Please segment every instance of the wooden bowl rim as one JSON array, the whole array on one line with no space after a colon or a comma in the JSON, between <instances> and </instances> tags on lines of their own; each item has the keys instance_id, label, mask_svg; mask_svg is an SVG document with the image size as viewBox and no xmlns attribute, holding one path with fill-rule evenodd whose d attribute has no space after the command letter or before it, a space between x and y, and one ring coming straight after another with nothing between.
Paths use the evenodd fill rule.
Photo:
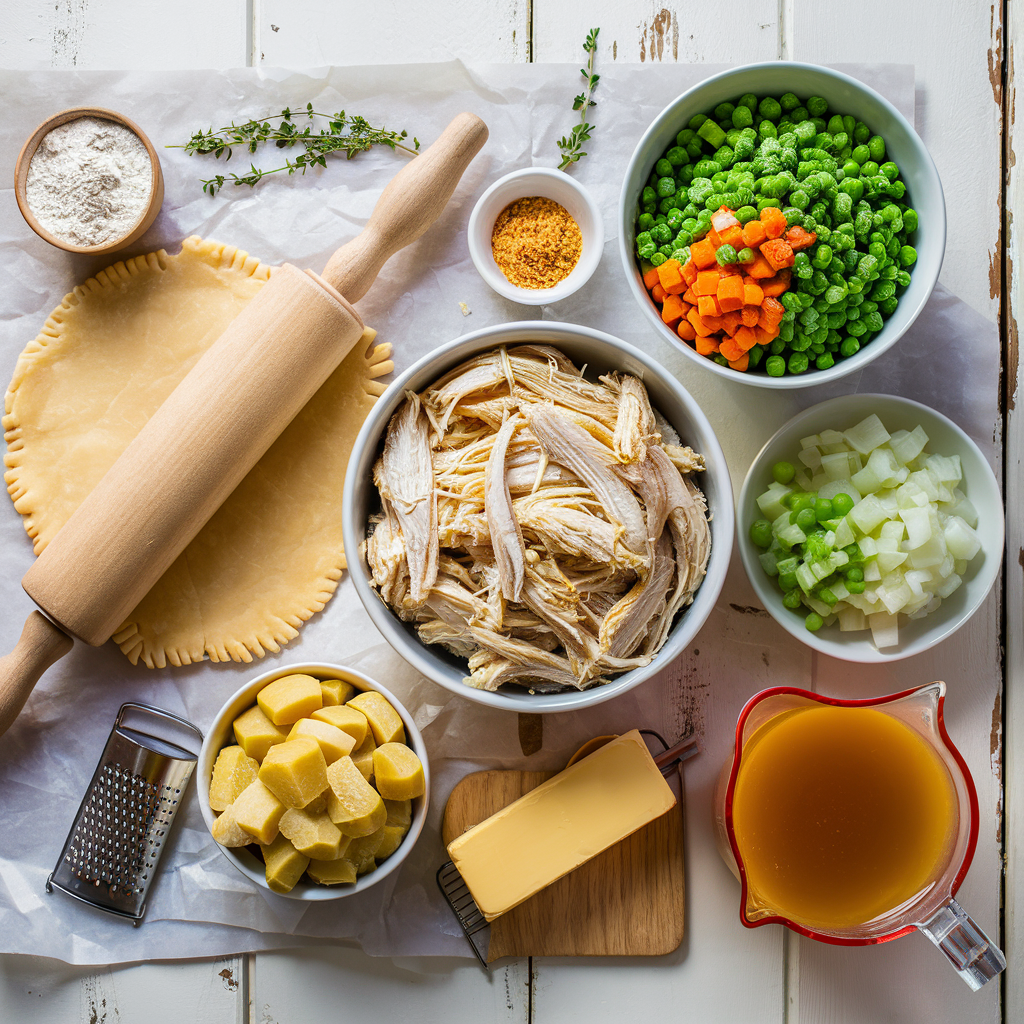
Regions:
<instances>
[{"instance_id":1,"label":"wooden bowl rim","mask_svg":"<svg viewBox=\"0 0 1024 1024\"><path fill-rule=\"evenodd\" d=\"M110 109L92 106L83 106L64 109L44 120L29 137L21 148L15 166L14 190L17 203L26 222L38 236L58 248L73 253L97 255L117 251L139 238L152 223L162 205L164 193L163 175L157 152L146 134L135 122L126 116ZM35 217L27 200L27 176L30 163L43 137L53 129L74 120L89 116L111 121L131 130L145 146L151 162L151 192L149 202L129 231L119 238L95 246L81 246L59 239L44 228Z\"/></svg>"}]
</instances>

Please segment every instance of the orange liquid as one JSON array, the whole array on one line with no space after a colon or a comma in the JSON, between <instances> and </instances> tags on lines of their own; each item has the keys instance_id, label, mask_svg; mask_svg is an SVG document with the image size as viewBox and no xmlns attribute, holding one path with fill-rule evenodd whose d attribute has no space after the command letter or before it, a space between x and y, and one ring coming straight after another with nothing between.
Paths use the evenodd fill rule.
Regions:
<instances>
[{"instance_id":1,"label":"orange liquid","mask_svg":"<svg viewBox=\"0 0 1024 1024\"><path fill-rule=\"evenodd\" d=\"M917 732L889 714L875 709L816 706L783 713L757 730L745 746L734 790L733 816L734 832L747 875L749 904L769 908L796 922L812 928L846 928L867 922L902 905L923 890L945 866L958 826L958 804L952 779L933 747Z\"/></svg>"}]
</instances>

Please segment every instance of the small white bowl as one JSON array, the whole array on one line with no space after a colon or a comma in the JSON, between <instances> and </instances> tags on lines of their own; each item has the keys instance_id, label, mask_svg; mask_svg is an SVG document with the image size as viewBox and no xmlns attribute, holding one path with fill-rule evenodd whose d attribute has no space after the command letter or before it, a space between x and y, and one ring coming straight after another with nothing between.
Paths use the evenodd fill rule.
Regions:
<instances>
[{"instance_id":1,"label":"small white bowl","mask_svg":"<svg viewBox=\"0 0 1024 1024\"><path fill-rule=\"evenodd\" d=\"M482 278L492 289L507 299L524 304L539 305L556 302L571 295L587 282L598 265L603 251L604 231L600 211L587 190L562 171L545 168L527 168L507 174L491 185L477 202L471 214L468 227L468 241L471 258ZM509 282L494 260L491 244L493 226L500 212L516 200L535 196L545 197L563 206L578 224L582 238L582 251L578 262L570 274L551 288L539 289L521 288Z\"/></svg>"},{"instance_id":2,"label":"small white bowl","mask_svg":"<svg viewBox=\"0 0 1024 1024\"><path fill-rule=\"evenodd\" d=\"M217 816L209 805L209 787L217 755L224 746L234 743L232 723L237 716L256 704L257 693L274 680L295 673L305 673L320 679L341 679L351 683L360 691L376 691L386 698L402 718L408 743L422 762L425 781L425 795L412 801L412 816L410 828L398 849L377 868L359 877L354 884L331 886L300 882L288 893L275 893L289 898L310 901L334 900L360 892L379 882L397 868L413 848L426 820L429 799L430 777L427 753L421 734L408 711L391 692L362 673L340 665L325 663L305 663L275 668L257 677L238 690L221 708L207 731L197 763L196 784L202 815L210 830ZM244 875L260 887L272 892L266 881L264 864L246 848L228 848L216 844L221 853Z\"/></svg>"},{"instance_id":3,"label":"small white bowl","mask_svg":"<svg viewBox=\"0 0 1024 1024\"><path fill-rule=\"evenodd\" d=\"M997 578L1003 557L1004 522L999 484L984 455L971 438L954 422L930 407L896 395L854 394L828 400L803 411L777 431L755 458L740 491L737 515L737 535L743 565L759 600L776 621L797 639L817 651L842 660L861 663L886 663L923 653L954 633L978 610ZM931 615L915 620L899 617L899 646L878 650L872 642L870 630L841 633L837 623L814 632L806 629L802 615L783 606L781 588L764 571L759 560L760 549L750 540L750 525L762 517L755 500L772 482L772 466L781 459L795 464L801 439L828 429L846 429L872 413L876 413L888 431L911 429L920 424L929 437L928 453L960 456L963 473L963 490L978 512L978 531L983 548L969 564L961 586Z\"/></svg>"}]
</instances>

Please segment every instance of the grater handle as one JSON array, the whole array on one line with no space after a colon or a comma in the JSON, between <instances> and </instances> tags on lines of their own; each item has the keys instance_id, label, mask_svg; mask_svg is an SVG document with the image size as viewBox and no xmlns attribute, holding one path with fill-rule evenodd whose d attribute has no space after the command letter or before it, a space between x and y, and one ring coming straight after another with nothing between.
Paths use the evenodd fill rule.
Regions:
<instances>
[{"instance_id":1,"label":"grater handle","mask_svg":"<svg viewBox=\"0 0 1024 1024\"><path fill-rule=\"evenodd\" d=\"M12 652L0 659L0 735L4 734L18 715L39 678L51 665L69 652L73 646L73 639L39 611L32 611L28 617L19 641Z\"/></svg>"}]
</instances>

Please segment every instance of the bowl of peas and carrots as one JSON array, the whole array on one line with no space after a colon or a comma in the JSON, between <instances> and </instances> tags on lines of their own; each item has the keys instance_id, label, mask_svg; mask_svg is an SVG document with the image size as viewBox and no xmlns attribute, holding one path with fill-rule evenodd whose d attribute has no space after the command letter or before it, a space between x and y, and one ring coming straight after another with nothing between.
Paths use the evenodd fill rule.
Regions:
<instances>
[{"instance_id":1,"label":"bowl of peas and carrots","mask_svg":"<svg viewBox=\"0 0 1024 1024\"><path fill-rule=\"evenodd\" d=\"M915 320L937 281L945 243L945 207L939 177L923 143L899 112L868 86L831 69L786 61L741 67L713 77L673 101L648 128L631 159L620 198L620 253L634 297L655 329L694 362L721 376L759 386L793 388L826 382L861 368L893 345Z\"/></svg>"}]
</instances>

